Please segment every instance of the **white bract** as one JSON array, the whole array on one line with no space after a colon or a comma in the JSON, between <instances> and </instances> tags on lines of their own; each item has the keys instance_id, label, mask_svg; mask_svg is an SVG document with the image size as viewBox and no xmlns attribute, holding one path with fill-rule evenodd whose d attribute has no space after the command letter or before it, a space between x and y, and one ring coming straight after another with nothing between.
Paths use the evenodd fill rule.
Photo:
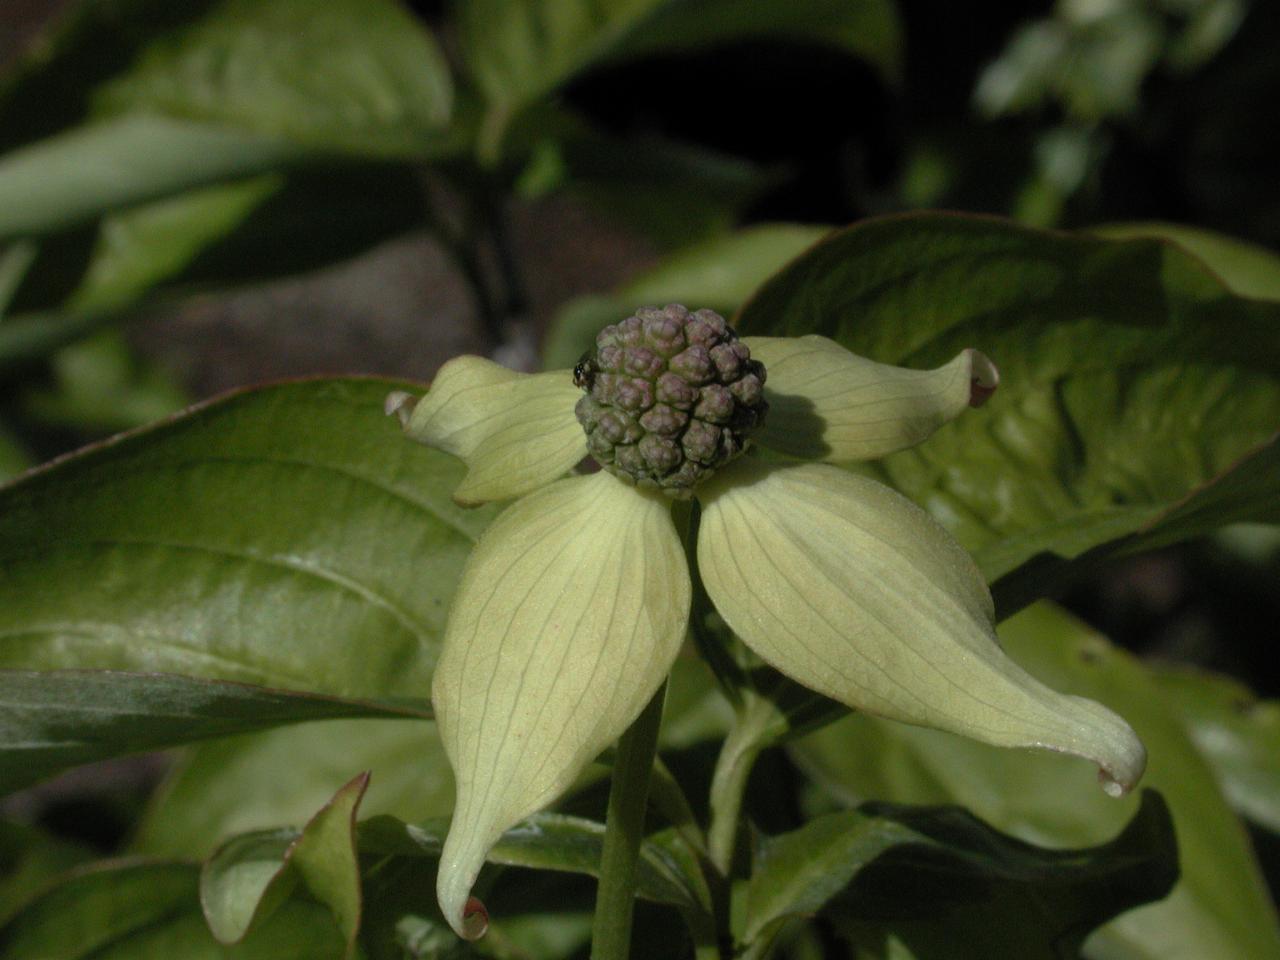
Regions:
<instances>
[{"instance_id":1,"label":"white bract","mask_svg":"<svg viewBox=\"0 0 1280 960\"><path fill-rule=\"evenodd\" d=\"M998 372L985 356L969 349L935 371L910 371L862 359L822 336L744 339L752 358L766 365L768 414L753 443L807 463L744 456L721 468L693 492L703 509L696 554L708 594L729 627L766 662L813 690L867 713L955 732L994 745L1058 750L1093 760L1109 793L1126 793L1142 775L1146 752L1127 723L1102 705L1046 688L1004 655L995 636L990 592L971 558L931 516L891 489L831 464L876 458L913 445L996 389ZM398 392L387 399L411 437L460 457L469 469L454 497L464 505L520 497L487 529L469 560L451 610L432 695L440 732L457 780L457 804L437 876L443 914L461 935L471 888L488 852L505 829L552 802L633 722L665 678L686 636L691 596L690 574L667 496L627 484L608 472L565 477L588 451L573 408L581 394L570 373L516 374L478 357L461 357L446 364L422 401Z\"/></svg>"}]
</instances>

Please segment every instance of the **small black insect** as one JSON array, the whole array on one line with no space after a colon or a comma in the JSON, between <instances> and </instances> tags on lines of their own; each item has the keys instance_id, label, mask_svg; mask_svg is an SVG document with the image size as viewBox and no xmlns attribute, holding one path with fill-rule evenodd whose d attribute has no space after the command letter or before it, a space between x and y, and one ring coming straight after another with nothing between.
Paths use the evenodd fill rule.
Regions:
<instances>
[{"instance_id":1,"label":"small black insect","mask_svg":"<svg viewBox=\"0 0 1280 960\"><path fill-rule=\"evenodd\" d=\"M573 379L576 386L588 390L592 388L595 376L599 371L593 352L589 350L583 353L573 370Z\"/></svg>"}]
</instances>

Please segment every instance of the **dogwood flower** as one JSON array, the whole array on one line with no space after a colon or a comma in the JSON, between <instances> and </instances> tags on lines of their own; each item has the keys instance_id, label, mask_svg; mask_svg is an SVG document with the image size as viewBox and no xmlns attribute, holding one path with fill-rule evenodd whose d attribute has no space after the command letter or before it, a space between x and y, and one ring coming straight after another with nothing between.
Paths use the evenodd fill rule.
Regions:
<instances>
[{"instance_id":1,"label":"dogwood flower","mask_svg":"<svg viewBox=\"0 0 1280 960\"><path fill-rule=\"evenodd\" d=\"M411 437L461 458L468 469L454 497L462 505L516 499L487 529L469 558L451 609L431 693L439 730L457 780L457 803L439 867L437 893L444 915L460 935L474 934L464 915L473 884L489 850L506 829L557 799L591 761L616 740L658 690L685 639L690 611L691 579L671 509L674 498L696 497L702 510L695 555L708 595L728 626L765 661L809 688L866 713L958 733L996 746L1045 748L1091 759L1107 791L1118 796L1135 785L1145 766L1145 750L1125 721L1098 703L1050 690L1004 655L995 636L991 594L970 556L931 516L894 490L832 464L876 458L913 445L996 390L999 373L986 356L968 349L934 371L907 370L866 360L823 337L738 339L717 314L650 307L600 333L596 351L575 370L523 375L470 355L447 362L422 400L400 392L387 398ZM606 470L566 477L590 451ZM750 444L782 457L740 456Z\"/></svg>"}]
</instances>

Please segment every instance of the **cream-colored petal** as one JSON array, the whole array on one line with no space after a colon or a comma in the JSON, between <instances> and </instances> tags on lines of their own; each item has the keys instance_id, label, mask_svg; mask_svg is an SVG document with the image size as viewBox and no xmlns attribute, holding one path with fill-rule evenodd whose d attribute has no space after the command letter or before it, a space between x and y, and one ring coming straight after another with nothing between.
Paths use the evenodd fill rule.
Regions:
<instances>
[{"instance_id":1,"label":"cream-colored petal","mask_svg":"<svg viewBox=\"0 0 1280 960\"><path fill-rule=\"evenodd\" d=\"M463 506L518 497L565 474L586 455L585 435L573 412L581 392L569 371L529 374L516 373L481 357L461 356L442 366L426 395L414 404L410 396L399 391L388 397L387 412L399 414L409 437L460 457L469 469L453 498Z\"/></svg>"},{"instance_id":2,"label":"cream-colored petal","mask_svg":"<svg viewBox=\"0 0 1280 960\"><path fill-rule=\"evenodd\" d=\"M811 335L798 338L743 338L754 358L763 362L767 370L766 393L769 409L765 424L752 438L763 446L792 457L839 462L874 459L919 443L970 406L979 406L995 391L1000 377L993 363L977 350L966 350L936 370L912 370L879 363L855 355L828 338Z\"/></svg>"},{"instance_id":3,"label":"cream-colored petal","mask_svg":"<svg viewBox=\"0 0 1280 960\"><path fill-rule=\"evenodd\" d=\"M764 659L799 682L853 708L897 720L947 730L998 746L1044 748L1089 758L1099 766L1104 787L1117 796L1133 787L1145 767L1145 751L1129 725L1097 702L1055 692L1029 675L1003 653L995 636L989 591L972 560L941 526L910 501L881 484L826 465L763 464L757 461L736 464L712 480L705 496L698 546L700 571L712 601L731 628Z\"/></svg>"},{"instance_id":4,"label":"cream-colored petal","mask_svg":"<svg viewBox=\"0 0 1280 960\"><path fill-rule=\"evenodd\" d=\"M506 828L555 800L590 761L611 744L634 721L670 669L686 632L691 586L684 554L665 498L641 492L604 472L561 480L516 502L490 526L471 555L450 612L442 656L434 675L433 700L440 733L457 781L457 805L440 864L437 894L446 919L463 934L462 914L471 887L490 847Z\"/></svg>"}]
</instances>

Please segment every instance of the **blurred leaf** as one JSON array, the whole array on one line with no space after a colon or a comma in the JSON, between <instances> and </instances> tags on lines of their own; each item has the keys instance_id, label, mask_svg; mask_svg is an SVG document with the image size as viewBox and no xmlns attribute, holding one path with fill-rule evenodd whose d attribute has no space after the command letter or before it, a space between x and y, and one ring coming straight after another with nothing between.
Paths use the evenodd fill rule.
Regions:
<instances>
[{"instance_id":1,"label":"blurred leaf","mask_svg":"<svg viewBox=\"0 0 1280 960\"><path fill-rule=\"evenodd\" d=\"M28 669L108 669L156 671L361 697L426 696L448 602L465 557L493 511L463 512L449 501L461 471L454 458L405 441L395 420L383 416L382 399L400 382L372 379L321 379L231 394L174 419L61 459L0 492L0 665Z\"/></svg>"},{"instance_id":2,"label":"blurred leaf","mask_svg":"<svg viewBox=\"0 0 1280 960\"><path fill-rule=\"evenodd\" d=\"M1274 910L1243 829L1220 792L1211 769L1186 734L1181 717L1146 667L1055 607L1042 602L1002 624L999 635L1008 654L1050 687L1103 702L1130 722L1150 751L1144 784L1160 791L1172 811L1180 852L1181 878L1167 900L1128 912L1098 931L1089 942L1089 957L1164 960L1201 960L1206 957L1267 958L1280 955L1280 938ZM1001 750L940 732L853 715L802 740L792 748L796 759L825 789L848 805L874 798L903 803L958 803L1000 830L1039 845L1076 846L1099 843L1116 832L1137 806L1137 799L1111 800L1096 786L1096 771L1083 761L1042 752Z\"/></svg>"},{"instance_id":3,"label":"blurred leaf","mask_svg":"<svg viewBox=\"0 0 1280 960\"><path fill-rule=\"evenodd\" d=\"M32 465L30 457L20 445L16 439L11 436L1 423L0 426L0 483L7 481Z\"/></svg>"},{"instance_id":4,"label":"blurred leaf","mask_svg":"<svg viewBox=\"0 0 1280 960\"><path fill-rule=\"evenodd\" d=\"M198 868L187 864L122 861L107 861L65 874L0 928L0 954L7 960L242 960L275 960L304 957L308 960L336 960L344 955L344 943L326 909L320 905L295 900L281 906L261 929L236 948L224 948L214 940L201 916L197 892Z\"/></svg>"},{"instance_id":5,"label":"blurred leaf","mask_svg":"<svg viewBox=\"0 0 1280 960\"><path fill-rule=\"evenodd\" d=\"M97 760L284 724L338 717L430 717L430 705L349 700L292 693L238 684L164 675L71 670L43 672L0 670L0 792L7 792L39 780L65 768Z\"/></svg>"},{"instance_id":6,"label":"blurred leaf","mask_svg":"<svg viewBox=\"0 0 1280 960\"><path fill-rule=\"evenodd\" d=\"M532 869L598 875L604 836L604 825L583 818L550 813L535 814L506 832L488 854L488 863ZM641 847L636 880L637 896L646 900L674 905L684 911L701 912L704 908L698 892L702 885L700 878L686 876L687 863L661 846L646 842ZM445 819L416 824L405 824L392 817L382 816L360 823L359 848L362 854L383 857L439 858L448 825Z\"/></svg>"},{"instance_id":7,"label":"blurred leaf","mask_svg":"<svg viewBox=\"0 0 1280 960\"><path fill-rule=\"evenodd\" d=\"M548 335L544 348L544 366L551 369L572 367L583 352L594 345L595 335L606 325L627 317L639 306L681 302L693 309L707 306L729 315L770 275L826 234L826 228L781 224L752 227L690 247L675 254L608 297L581 297L562 309Z\"/></svg>"},{"instance_id":8,"label":"blurred leaf","mask_svg":"<svg viewBox=\"0 0 1280 960\"><path fill-rule=\"evenodd\" d=\"M37 254L38 249L32 241L20 241L9 244L0 251L0 321L5 317L13 297Z\"/></svg>"},{"instance_id":9,"label":"blurred leaf","mask_svg":"<svg viewBox=\"0 0 1280 960\"><path fill-rule=\"evenodd\" d=\"M59 231L89 221L106 212L219 181L257 174L298 160L305 151L287 141L188 122L151 116L123 117L72 129L0 157L0 240Z\"/></svg>"},{"instance_id":10,"label":"blurred leaf","mask_svg":"<svg viewBox=\"0 0 1280 960\"><path fill-rule=\"evenodd\" d=\"M24 905L34 894L52 878L88 859L91 855L90 851L72 842L53 836L33 827L0 821L0 924L4 923Z\"/></svg>"},{"instance_id":11,"label":"blurred leaf","mask_svg":"<svg viewBox=\"0 0 1280 960\"><path fill-rule=\"evenodd\" d=\"M452 112L452 83L446 61L432 37L413 16L392 0L218 0L191 22L148 43L133 68L100 90L94 101L99 114L118 115L147 112L199 120L317 148L372 155L421 156L438 149Z\"/></svg>"},{"instance_id":12,"label":"blurred leaf","mask_svg":"<svg viewBox=\"0 0 1280 960\"><path fill-rule=\"evenodd\" d=\"M1159 238L1170 240L1199 258L1222 279L1228 288L1238 295L1280 301L1280 256L1268 249L1207 230L1174 223L1151 222L1111 224L1093 228L1091 232L1110 239Z\"/></svg>"},{"instance_id":13,"label":"blurred leaf","mask_svg":"<svg viewBox=\"0 0 1280 960\"><path fill-rule=\"evenodd\" d=\"M1280 702L1259 699L1245 686L1229 678L1182 668L1160 668L1153 671L1152 678L1172 711L1182 719L1192 740L1213 769L1227 799L1238 812L1272 831L1280 833Z\"/></svg>"},{"instance_id":14,"label":"blurred leaf","mask_svg":"<svg viewBox=\"0 0 1280 960\"><path fill-rule=\"evenodd\" d=\"M900 54L899 28L893 4L885 0L798 0L782 5L763 0L594 0L474 0L458 5L461 42L469 69L489 104L481 151L494 156L505 126L517 113L583 71L604 62L671 52L686 52L753 38L776 37L805 40L846 49L889 72L896 72Z\"/></svg>"},{"instance_id":15,"label":"blurred leaf","mask_svg":"<svg viewBox=\"0 0 1280 960\"><path fill-rule=\"evenodd\" d=\"M360 769L372 771L371 783L361 809L366 815L390 814L409 821L450 814L455 791L450 769L433 724L406 720L350 720L299 725L193 746L165 782L142 820L132 846L136 852L161 856L207 856L222 840L237 834L302 823Z\"/></svg>"},{"instance_id":16,"label":"blurred leaf","mask_svg":"<svg viewBox=\"0 0 1280 960\"><path fill-rule=\"evenodd\" d=\"M198 17L213 0L187 0L181 4L166 0L71 0L58 4L57 14L0 78L0 151L50 136L82 122L88 117L91 94L99 83L125 70L152 39Z\"/></svg>"},{"instance_id":17,"label":"blurred leaf","mask_svg":"<svg viewBox=\"0 0 1280 960\"><path fill-rule=\"evenodd\" d=\"M972 552L995 587L998 605L1007 613L1024 605L1077 570L1094 569L1103 557L1181 539L1239 520L1280 520L1280 473L1276 440L1280 411L1280 304L1237 297L1194 258L1170 244L1152 240L1112 241L1085 236L1041 233L993 219L930 214L869 220L825 239L766 283L738 316L739 333L781 335L826 334L864 357L911 367L933 367L965 347L978 347L994 359L1002 371L1002 387L990 404L941 429L928 443L880 461L881 476L930 510Z\"/></svg>"},{"instance_id":18,"label":"blurred leaf","mask_svg":"<svg viewBox=\"0 0 1280 960\"><path fill-rule=\"evenodd\" d=\"M892 936L907 945L915 958L1008 957L1051 960L1075 955L1089 931L1133 906L1162 898L1177 879L1177 849L1168 810L1157 794L1148 792L1140 809L1118 837L1102 846L1073 850L1047 850L1007 837L958 807L920 808L882 804L816 818L798 830L761 841L747 895L745 942L771 938L787 920L822 913L847 934L867 944L881 943Z\"/></svg>"},{"instance_id":19,"label":"blurred leaf","mask_svg":"<svg viewBox=\"0 0 1280 960\"><path fill-rule=\"evenodd\" d=\"M51 371L55 384L51 387L37 386L22 392L22 406L28 415L47 424L56 424L84 431L106 433L144 425L174 413L189 401L162 369L134 354L118 330L104 330L95 335L63 348L51 358Z\"/></svg>"},{"instance_id":20,"label":"blurred leaf","mask_svg":"<svg viewBox=\"0 0 1280 960\"><path fill-rule=\"evenodd\" d=\"M343 786L300 832L287 829L244 835L227 842L206 862L201 874L200 895L204 914L216 939L225 944L240 943L252 930L260 928L298 883L314 898L328 907L347 941L346 957L351 955L360 924L361 890L355 843L356 815L370 776L365 772Z\"/></svg>"},{"instance_id":21,"label":"blurred leaf","mask_svg":"<svg viewBox=\"0 0 1280 960\"><path fill-rule=\"evenodd\" d=\"M691 52L744 39L763 38L805 41L835 47L868 61L890 80L898 80L902 67L903 45L902 26L894 0L803 0L782 4L769 0L689 0L662 4L629 35L615 57L630 59L656 53Z\"/></svg>"}]
</instances>

